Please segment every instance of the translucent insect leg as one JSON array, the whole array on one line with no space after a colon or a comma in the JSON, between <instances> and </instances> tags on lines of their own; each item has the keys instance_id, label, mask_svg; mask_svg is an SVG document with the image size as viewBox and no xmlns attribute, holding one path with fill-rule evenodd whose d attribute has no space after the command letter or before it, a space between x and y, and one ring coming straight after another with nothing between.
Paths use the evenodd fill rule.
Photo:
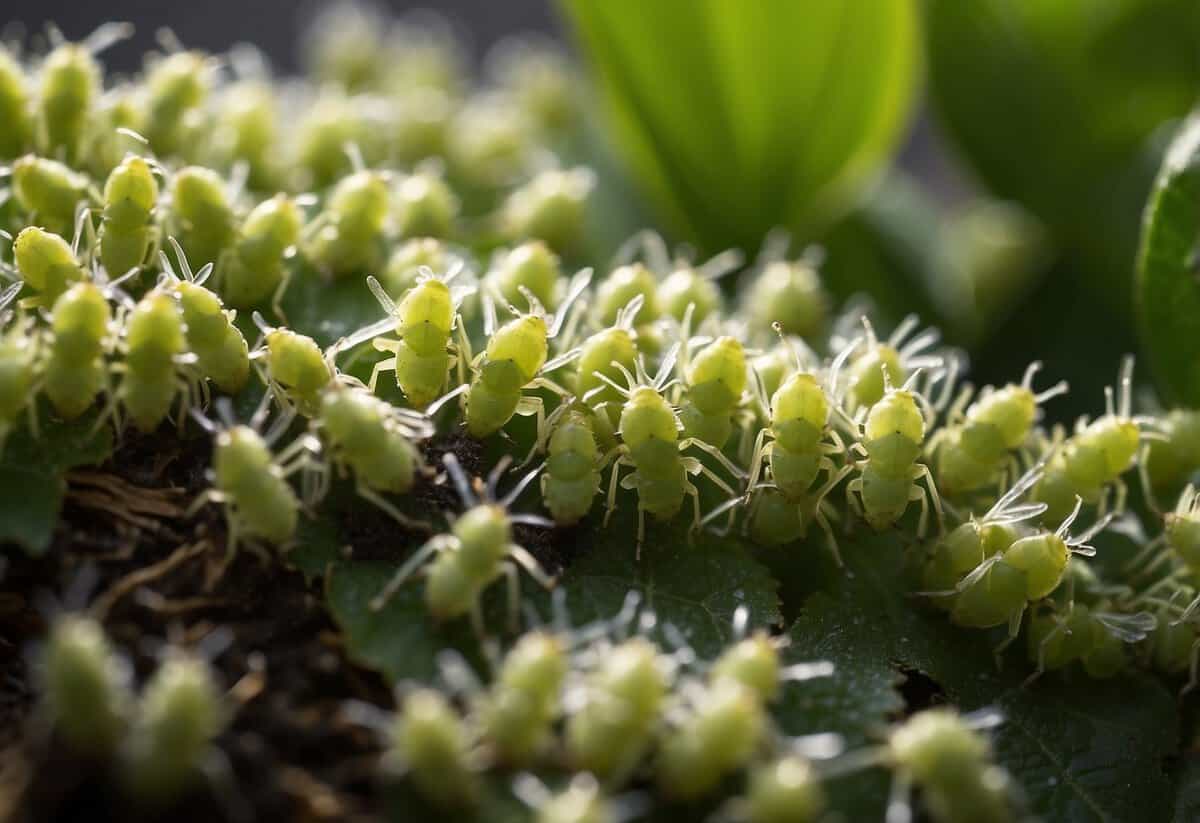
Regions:
<instances>
[{"instance_id":1,"label":"translucent insect leg","mask_svg":"<svg viewBox=\"0 0 1200 823\"><path fill-rule=\"evenodd\" d=\"M839 568L846 568L840 552L840 547L830 523L822 507L823 501L819 501L814 510L813 519L822 530L826 538L828 545L836 563Z\"/></svg>"},{"instance_id":2,"label":"translucent insect leg","mask_svg":"<svg viewBox=\"0 0 1200 823\"><path fill-rule=\"evenodd\" d=\"M1189 679L1180 692L1179 697L1182 698L1196 688L1200 683L1200 638L1196 639L1191 648L1189 658Z\"/></svg>"},{"instance_id":3,"label":"translucent insect leg","mask_svg":"<svg viewBox=\"0 0 1200 823\"><path fill-rule=\"evenodd\" d=\"M914 481L923 478L926 480L926 487L925 491L935 510L938 522L939 533L945 533L945 524L944 513L939 493L938 493L934 479L927 465L920 463L916 465L916 472L914 476Z\"/></svg>"},{"instance_id":4,"label":"translucent insect leg","mask_svg":"<svg viewBox=\"0 0 1200 823\"><path fill-rule=\"evenodd\" d=\"M401 512L392 504L385 499L378 493L360 482L356 487L357 493L390 516L407 529L425 533L433 533L432 524L427 521L411 518Z\"/></svg>"},{"instance_id":5,"label":"translucent insect leg","mask_svg":"<svg viewBox=\"0 0 1200 823\"><path fill-rule=\"evenodd\" d=\"M1056 624L1039 643L1038 648L1035 671L1022 681L1022 688L1026 688L1031 685L1045 673L1045 654L1050 642L1065 633L1070 633L1067 628L1069 615L1073 609L1073 605L1071 610L1068 610L1067 615L1061 616L1056 616Z\"/></svg>"},{"instance_id":6,"label":"translucent insect leg","mask_svg":"<svg viewBox=\"0 0 1200 823\"><path fill-rule=\"evenodd\" d=\"M622 455L612 462L608 490L606 501L606 510L602 525L606 528L612 513L615 509L619 475L619 467L623 464L629 465L624 453L625 446L619 446L606 455L606 460L616 453Z\"/></svg>"},{"instance_id":7,"label":"translucent insect leg","mask_svg":"<svg viewBox=\"0 0 1200 823\"><path fill-rule=\"evenodd\" d=\"M913 816L910 798L912 785L911 778L907 770L897 770L893 777L889 791L889 796L885 814L885 823L912 823Z\"/></svg>"},{"instance_id":8,"label":"translucent insect leg","mask_svg":"<svg viewBox=\"0 0 1200 823\"><path fill-rule=\"evenodd\" d=\"M553 589L557 582L555 578L544 571L540 564L528 550L516 544L510 544L508 548L508 555L537 582L546 589Z\"/></svg>"},{"instance_id":9,"label":"translucent insect leg","mask_svg":"<svg viewBox=\"0 0 1200 823\"><path fill-rule=\"evenodd\" d=\"M1160 535L1147 544L1130 560L1121 567L1122 572L1138 577L1148 575L1170 560L1170 553L1162 550L1166 545L1165 535Z\"/></svg>"},{"instance_id":10,"label":"translucent insect leg","mask_svg":"<svg viewBox=\"0 0 1200 823\"><path fill-rule=\"evenodd\" d=\"M1025 611L1028 607L1026 603L1020 610L1010 617L1007 629L1008 629L1006 638L993 649L993 655L997 669L1002 668L1002 656L1004 652L1018 637L1023 620Z\"/></svg>"},{"instance_id":11,"label":"translucent insect leg","mask_svg":"<svg viewBox=\"0 0 1200 823\"><path fill-rule=\"evenodd\" d=\"M711 456L736 478L743 479L747 476L745 471L730 461L719 449L712 445L696 438L686 438L680 442L679 448L682 451L691 446L695 446Z\"/></svg>"},{"instance_id":12,"label":"translucent insect leg","mask_svg":"<svg viewBox=\"0 0 1200 823\"><path fill-rule=\"evenodd\" d=\"M758 485L758 475L762 474L763 463L767 461L767 458L770 454L770 448L767 444L767 428L760 428L754 442L754 451L750 456L750 473L746 478L746 488L753 488Z\"/></svg>"},{"instance_id":13,"label":"translucent insect leg","mask_svg":"<svg viewBox=\"0 0 1200 823\"><path fill-rule=\"evenodd\" d=\"M453 538L448 535L439 535L426 542L403 564L376 597L371 600L369 606L372 611L379 611L386 605L404 583L437 552L449 549L453 544Z\"/></svg>"}]
</instances>

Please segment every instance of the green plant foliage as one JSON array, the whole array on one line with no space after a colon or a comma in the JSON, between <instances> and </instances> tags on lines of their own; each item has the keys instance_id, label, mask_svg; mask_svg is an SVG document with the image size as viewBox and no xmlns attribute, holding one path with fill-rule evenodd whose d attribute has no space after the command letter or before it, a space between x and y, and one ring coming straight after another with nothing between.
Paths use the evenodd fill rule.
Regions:
<instances>
[{"instance_id":1,"label":"green plant foliage","mask_svg":"<svg viewBox=\"0 0 1200 823\"><path fill-rule=\"evenodd\" d=\"M1162 123L1185 114L1194 103L1200 82L1200 17L1192 0L1122 0L1100 4L1085 0L985 0L973 3L936 0L928 4L928 49L932 98L945 126L966 159L993 193L1020 202L1050 226L1055 242L1084 261L1085 273L1075 284L1120 317L1128 317L1128 274L1136 241L1136 215L1144 199L1158 154L1151 137Z\"/></svg>"},{"instance_id":2,"label":"green plant foliage","mask_svg":"<svg viewBox=\"0 0 1200 823\"><path fill-rule=\"evenodd\" d=\"M897 688L908 672L929 677L936 691L925 699L950 702L966 711L989 706L1002 711L1005 722L992 734L997 754L1021 786L1031 807L1049 821L1169 819L1171 800L1170 780L1162 766L1175 753L1178 730L1172 696L1159 684L1139 674L1110 681L1045 681L1023 688L1025 673L1016 654L1009 654L997 671L988 645L977 633L952 627L939 615L915 606L904 584L905 574L893 537L881 536L857 541L843 553L852 574L832 579L830 587L810 597L788 634L793 659L830 659L840 674L787 693L778 713L784 727L795 734L832 729L843 733L852 746L872 741L906 705ZM838 788L862 815L879 818L886 803L886 785L867 774L840 782Z\"/></svg>"},{"instance_id":3,"label":"green plant foliage","mask_svg":"<svg viewBox=\"0 0 1200 823\"><path fill-rule=\"evenodd\" d=\"M703 249L756 248L765 228L777 225L808 230L842 211L894 148L908 117L919 63L917 4L906 0L875 0L810 4L744 3L728 0L643 4L566 1L564 5L594 69L615 137L624 159L676 229Z\"/></svg>"},{"instance_id":4,"label":"green plant foliage","mask_svg":"<svg viewBox=\"0 0 1200 823\"><path fill-rule=\"evenodd\" d=\"M1189 119L1179 132L1167 153L1145 213L1138 265L1138 302L1141 335L1158 383L1168 397L1193 406L1200 405L1200 114Z\"/></svg>"},{"instance_id":5,"label":"green plant foliage","mask_svg":"<svg viewBox=\"0 0 1200 823\"><path fill-rule=\"evenodd\" d=\"M40 555L49 548L67 488L65 474L72 468L102 463L113 450L112 431L106 427L97 429L94 414L71 422L43 421L36 439L25 428L9 436L0 460L0 544L12 542L31 554Z\"/></svg>"}]
</instances>

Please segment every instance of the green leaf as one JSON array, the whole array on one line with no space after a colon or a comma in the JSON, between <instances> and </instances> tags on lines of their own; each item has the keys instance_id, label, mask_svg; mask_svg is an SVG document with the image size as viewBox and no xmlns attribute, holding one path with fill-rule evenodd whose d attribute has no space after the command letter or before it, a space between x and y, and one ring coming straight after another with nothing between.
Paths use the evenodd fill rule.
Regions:
<instances>
[{"instance_id":1,"label":"green leaf","mask_svg":"<svg viewBox=\"0 0 1200 823\"><path fill-rule=\"evenodd\" d=\"M0 466L0 544L13 543L33 555L40 555L49 548L67 487L65 473L72 467L102 463L112 451L112 434L107 426L95 431L95 415L90 414L70 423L47 419L43 413L37 437L24 429L12 433L5 444Z\"/></svg>"},{"instance_id":2,"label":"green leaf","mask_svg":"<svg viewBox=\"0 0 1200 823\"><path fill-rule=\"evenodd\" d=\"M811 596L789 634L791 660L829 659L838 667L834 676L788 689L778 711L780 723L789 733L841 732L853 748L880 739L887 721L908 708L897 686L907 673L918 672L932 680L942 693L935 695L967 712L986 707L999 708L1006 720L992 735L997 760L1015 776L1034 813L1054 821L1165 820L1169 818L1170 782L1164 771L1164 759L1173 753L1177 741L1178 720L1171 695L1157 681L1141 675L1101 681L1047 674L1026 688L1021 684L1031 670L1021 643L1004 658L1004 669L997 671L990 652L997 639L994 634L957 628L942 614L924 606L906 594L900 547L893 536L879 535L842 547L851 575L842 575L824 592ZM854 819L880 817L886 801L886 784L875 769L838 782L833 795L850 805L843 811Z\"/></svg>"},{"instance_id":3,"label":"green leaf","mask_svg":"<svg viewBox=\"0 0 1200 823\"><path fill-rule=\"evenodd\" d=\"M1136 246L1136 217L1143 204L1160 148L1150 141L1156 129L1170 119L1183 116L1194 103L1200 83L1200 19L1194 0L1054 0L932 0L927 6L931 98L945 128L988 188L1001 197L1018 201L1049 225L1056 243L1085 263L1075 288L1103 294L1116 329L1131 325L1129 275Z\"/></svg>"},{"instance_id":4,"label":"green leaf","mask_svg":"<svg viewBox=\"0 0 1200 823\"><path fill-rule=\"evenodd\" d=\"M705 250L734 245L755 249L766 231L778 224L801 230L821 224L847 207L872 173L890 155L906 124L919 64L917 6L908 0L832 0L820 3L747 3L736 0L666 0L654 3L563 1L596 76L617 147L639 182L674 228Z\"/></svg>"},{"instance_id":5,"label":"green leaf","mask_svg":"<svg viewBox=\"0 0 1200 823\"><path fill-rule=\"evenodd\" d=\"M659 629L670 624L701 657L711 658L730 640L734 612L740 607L747 608L750 626L772 626L781 624L776 582L767 568L756 560L742 540L702 534L688 541L683 513L670 524L647 523L647 538L639 560L632 537L636 528L632 511L621 511L606 528L590 521L575 534L566 533L559 538L569 543L573 557L558 584L564 592L566 609L573 625L612 617L619 611L629 592L639 593L643 607L656 613ZM549 596L540 592L534 596L545 610Z\"/></svg>"},{"instance_id":6,"label":"green leaf","mask_svg":"<svg viewBox=\"0 0 1200 823\"><path fill-rule=\"evenodd\" d=\"M1159 386L1170 399L1193 406L1200 406L1200 113L1188 120L1178 134L1167 154L1146 208L1138 264L1138 305L1142 340Z\"/></svg>"}]
</instances>

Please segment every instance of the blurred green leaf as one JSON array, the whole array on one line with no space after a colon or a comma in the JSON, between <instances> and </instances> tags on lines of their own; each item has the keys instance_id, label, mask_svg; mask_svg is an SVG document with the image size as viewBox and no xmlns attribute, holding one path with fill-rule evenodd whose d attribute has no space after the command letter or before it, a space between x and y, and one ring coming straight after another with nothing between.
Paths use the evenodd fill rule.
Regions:
<instances>
[{"instance_id":1,"label":"blurred green leaf","mask_svg":"<svg viewBox=\"0 0 1200 823\"><path fill-rule=\"evenodd\" d=\"M1001 709L1006 722L991 734L997 758L1021 785L1032 811L1048 821L1169 820L1172 793L1163 762L1176 748L1178 721L1173 698L1160 683L1145 676L1072 682L1064 675L1048 674L1026 688L1021 683L1031 670L1021 643L1005 657L1003 670L997 671L990 650L996 639L979 631L956 628L940 613L923 607L906 593L901 549L893 535L870 536L842 547L850 574L843 574L810 598L790 632L790 660L830 659L837 668L834 676L789 689L776 713L788 733L840 732L852 747L879 741L889 719L930 702L948 702L967 712L986 707ZM831 788L837 809L852 819L882 819L888 784L877 769L838 781ZM898 683L918 673L930 680L908 693L908 702L897 689Z\"/></svg>"},{"instance_id":2,"label":"blurred green leaf","mask_svg":"<svg viewBox=\"0 0 1200 823\"><path fill-rule=\"evenodd\" d=\"M1194 406L1200 405L1200 115L1195 115L1183 126L1168 152L1146 209L1138 265L1138 303L1142 340L1158 382L1168 398Z\"/></svg>"},{"instance_id":3,"label":"blurred green leaf","mask_svg":"<svg viewBox=\"0 0 1200 823\"><path fill-rule=\"evenodd\" d=\"M896 145L906 123L916 83L919 60L917 4L908 0L832 0L820 3L748 3L737 0L665 0L653 3L564 0L564 5L595 72L617 146L633 173L674 228L704 250L732 246L755 249L768 229L780 224L805 233L843 210Z\"/></svg>"},{"instance_id":4,"label":"blurred green leaf","mask_svg":"<svg viewBox=\"0 0 1200 823\"><path fill-rule=\"evenodd\" d=\"M945 126L970 164L994 193L1023 204L1049 225L1057 243L1084 261L1076 288L1102 292L1120 325L1128 325L1130 272L1136 240L1136 221L1158 156L1150 138L1163 122L1184 115L1196 100L1200 82L1200 6L1190 0L980 0L931 0L927 7L931 94Z\"/></svg>"},{"instance_id":5,"label":"blurred green leaf","mask_svg":"<svg viewBox=\"0 0 1200 823\"><path fill-rule=\"evenodd\" d=\"M49 546L59 517L66 488L65 472L74 467L102 463L112 451L113 441L109 427L94 430L96 416L92 413L70 423L50 419L43 413L37 439L24 429L13 432L6 442L0 463L0 544L13 542L31 555L43 554Z\"/></svg>"}]
</instances>

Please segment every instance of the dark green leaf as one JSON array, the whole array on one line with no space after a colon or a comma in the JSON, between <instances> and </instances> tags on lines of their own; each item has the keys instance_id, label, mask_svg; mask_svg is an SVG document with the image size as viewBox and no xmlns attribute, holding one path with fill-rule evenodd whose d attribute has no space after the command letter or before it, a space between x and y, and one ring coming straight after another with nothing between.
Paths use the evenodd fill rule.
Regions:
<instances>
[{"instance_id":1,"label":"dark green leaf","mask_svg":"<svg viewBox=\"0 0 1200 823\"><path fill-rule=\"evenodd\" d=\"M1158 150L1149 139L1165 121L1184 115L1195 100L1200 81L1200 18L1194 0L1119 0L1098 4L1084 0L979 0L935 0L928 4L928 45L932 99L946 128L984 183L997 195L1020 202L1050 226L1054 241L1084 263L1075 288L1104 295L1114 334L1131 325L1129 278L1136 242L1136 216L1148 190Z\"/></svg>"},{"instance_id":2,"label":"dark green leaf","mask_svg":"<svg viewBox=\"0 0 1200 823\"><path fill-rule=\"evenodd\" d=\"M95 415L89 415L69 423L44 418L36 436L22 428L9 436L0 461L0 544L12 542L31 554L41 554L49 547L66 489L65 474L70 468L101 463L112 452L112 436L108 426L95 430Z\"/></svg>"},{"instance_id":3,"label":"dark green leaf","mask_svg":"<svg viewBox=\"0 0 1200 823\"><path fill-rule=\"evenodd\" d=\"M779 709L780 723L791 733L839 731L853 747L878 739L888 719L921 705L907 705L895 686L908 673L918 672L932 681L922 693L915 687L907 692L911 701L945 700L966 712L991 706L1003 711L1005 723L992 734L997 758L1017 778L1034 813L1054 821L1128 820L1164 820L1169 818L1170 785L1163 762L1176 746L1178 722L1171 697L1159 682L1140 676L1102 681L1047 675L1026 688L1020 684L1031 671L1022 647L1011 651L999 672L992 661L993 634L956 628L943 616L906 595L900 549L894 538L879 535L842 548L853 576L844 576L823 593L812 596L790 633L792 660L830 659L839 668L833 677L789 688ZM869 770L860 779L839 781L834 797L843 797L856 816L879 815L886 801L886 782Z\"/></svg>"},{"instance_id":4,"label":"dark green leaf","mask_svg":"<svg viewBox=\"0 0 1200 823\"><path fill-rule=\"evenodd\" d=\"M1200 405L1200 114L1187 121L1168 152L1146 209L1138 265L1138 302L1142 339L1159 385L1170 398L1194 406Z\"/></svg>"}]
</instances>

